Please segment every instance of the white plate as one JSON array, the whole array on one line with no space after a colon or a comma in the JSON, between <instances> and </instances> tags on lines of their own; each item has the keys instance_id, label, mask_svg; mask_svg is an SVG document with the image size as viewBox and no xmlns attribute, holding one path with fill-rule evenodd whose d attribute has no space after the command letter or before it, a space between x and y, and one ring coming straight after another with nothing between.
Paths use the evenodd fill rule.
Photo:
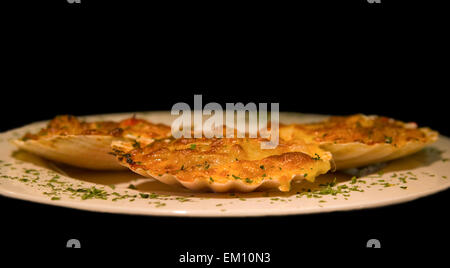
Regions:
<instances>
[{"instance_id":1,"label":"white plate","mask_svg":"<svg viewBox=\"0 0 450 268\"><path fill-rule=\"evenodd\" d=\"M288 193L273 192L267 193L257 192L245 194L237 193L233 194L193 193L185 189L168 186L154 180L141 177L131 172L104 172L83 170L52 163L17 149L7 141L21 136L28 131L34 132L44 126L47 122L38 122L0 134L0 194L14 198L52 205L101 212L148 215L206 217L256 216L302 214L370 208L406 202L447 189L450 185L450 152L450 138L441 136L438 142L420 152L408 157L382 165L381 172L359 178L353 185L350 174L339 173L320 176L315 184L304 182L295 184L292 191ZM319 185L331 182L337 177L335 188L345 185L354 190L349 194L324 195L307 193L309 188L313 192L326 187ZM306 122L323 118L319 115L280 113L280 121L285 123ZM148 113L137 113L138 117L147 119L153 122L169 124L173 117L166 112L152 112ZM120 120L132 114L87 116L87 120ZM107 200L94 198L85 190L92 187L101 191L93 196L104 197ZM136 186L137 190L128 188L131 184ZM124 199L117 199L117 194Z\"/></svg>"}]
</instances>

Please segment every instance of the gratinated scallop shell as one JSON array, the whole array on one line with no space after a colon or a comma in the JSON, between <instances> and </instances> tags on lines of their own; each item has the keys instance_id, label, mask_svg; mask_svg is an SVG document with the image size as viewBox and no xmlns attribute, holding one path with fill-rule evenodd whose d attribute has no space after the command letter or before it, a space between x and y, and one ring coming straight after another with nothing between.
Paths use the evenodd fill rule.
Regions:
<instances>
[{"instance_id":1,"label":"gratinated scallop shell","mask_svg":"<svg viewBox=\"0 0 450 268\"><path fill-rule=\"evenodd\" d=\"M151 177L167 184L180 185L195 191L211 190L215 192L226 192L230 191L249 192L259 189L277 188L281 191L289 191L292 180L305 180L313 181L316 176L326 173L331 167L331 154L320 149L317 145L305 143L297 140L285 143L281 141L275 149L261 149L261 142L268 140L257 138L194 138L188 139L182 138L180 139L171 139L159 140L143 148L133 148L131 142L116 141L112 143L112 147L120 163L133 171L146 177Z\"/></svg>"},{"instance_id":2,"label":"gratinated scallop shell","mask_svg":"<svg viewBox=\"0 0 450 268\"><path fill-rule=\"evenodd\" d=\"M133 146L144 146L154 141L154 139L170 137L170 127L159 124L153 124L144 120L134 118L130 118L119 122L103 121L99 122L82 122L75 117L68 115L54 117L47 126L35 134L27 133L21 139L13 140L13 143L22 149L51 160L83 168L98 170L116 170L125 169L117 161L111 153L111 143L115 140L133 140Z\"/></svg>"},{"instance_id":3,"label":"gratinated scallop shell","mask_svg":"<svg viewBox=\"0 0 450 268\"><path fill-rule=\"evenodd\" d=\"M322 149L332 153L337 169L344 169L358 167L375 163L388 161L412 154L420 150L438 139L438 133L428 128L418 128L417 123L406 123L385 117L375 116L367 116L359 114L350 116L333 116L326 120L318 123L284 125L280 126L280 138L287 140L301 139L319 144Z\"/></svg>"}]
</instances>

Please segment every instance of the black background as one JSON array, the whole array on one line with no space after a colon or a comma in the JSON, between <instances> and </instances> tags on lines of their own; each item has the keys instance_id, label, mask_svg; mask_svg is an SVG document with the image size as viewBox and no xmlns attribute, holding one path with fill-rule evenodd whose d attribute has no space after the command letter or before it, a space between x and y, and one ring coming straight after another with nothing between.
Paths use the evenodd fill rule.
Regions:
<instances>
[{"instance_id":1,"label":"black background","mask_svg":"<svg viewBox=\"0 0 450 268\"><path fill-rule=\"evenodd\" d=\"M278 102L282 111L331 114L363 113L384 115L429 126L445 135L450 135L448 124L448 43L445 38L447 19L443 14L444 8L431 1L392 1L382 0L382 4L369 4L365 1L304 1L300 4L284 4L200 3L155 5L121 1L95 1L81 0L82 4L68 4L66 0L47 3L20 3L2 10L4 26L1 99L2 131L35 121L49 119L58 114L84 115L88 114L158 110L169 110L173 104L182 101L193 105L193 94L203 94L203 103L212 102ZM42 248L63 248L68 238L79 238L86 249L144 249L152 259L176 263L178 254L183 252L270 251L275 264L282 261L294 262L308 257L311 252L322 254L344 250L363 249L368 238L380 238L383 248L398 251L417 249L424 250L449 249L443 242L450 238L445 218L448 212L449 192L441 193L404 204L370 210L332 213L317 215L239 219L182 219L101 214L35 204L1 197L2 230L9 232L3 237L10 248L22 247L29 241L38 241Z\"/></svg>"}]
</instances>

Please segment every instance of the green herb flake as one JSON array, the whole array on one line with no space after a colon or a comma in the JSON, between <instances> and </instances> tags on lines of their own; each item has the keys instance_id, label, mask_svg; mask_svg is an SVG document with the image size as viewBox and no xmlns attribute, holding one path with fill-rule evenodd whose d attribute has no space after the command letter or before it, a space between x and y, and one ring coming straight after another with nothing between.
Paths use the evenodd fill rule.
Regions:
<instances>
[{"instance_id":1,"label":"green herb flake","mask_svg":"<svg viewBox=\"0 0 450 268\"><path fill-rule=\"evenodd\" d=\"M386 136L385 137L385 143L391 144L392 142L392 137Z\"/></svg>"},{"instance_id":2,"label":"green herb flake","mask_svg":"<svg viewBox=\"0 0 450 268\"><path fill-rule=\"evenodd\" d=\"M183 202L187 202L191 200L192 199L190 199L183 197L178 197L174 199L178 200L176 201Z\"/></svg>"},{"instance_id":3,"label":"green herb flake","mask_svg":"<svg viewBox=\"0 0 450 268\"><path fill-rule=\"evenodd\" d=\"M81 197L82 200L91 199L101 199L106 200L108 195L109 195L106 191L99 189L98 189L94 186L90 188L81 188L76 190L76 192L83 193L84 193Z\"/></svg>"},{"instance_id":4,"label":"green herb flake","mask_svg":"<svg viewBox=\"0 0 450 268\"><path fill-rule=\"evenodd\" d=\"M136 148L140 148L140 144L136 139L133 144L133 147Z\"/></svg>"},{"instance_id":5,"label":"green herb flake","mask_svg":"<svg viewBox=\"0 0 450 268\"><path fill-rule=\"evenodd\" d=\"M237 176L233 175L232 176L233 178L237 180L241 180L241 178Z\"/></svg>"}]
</instances>

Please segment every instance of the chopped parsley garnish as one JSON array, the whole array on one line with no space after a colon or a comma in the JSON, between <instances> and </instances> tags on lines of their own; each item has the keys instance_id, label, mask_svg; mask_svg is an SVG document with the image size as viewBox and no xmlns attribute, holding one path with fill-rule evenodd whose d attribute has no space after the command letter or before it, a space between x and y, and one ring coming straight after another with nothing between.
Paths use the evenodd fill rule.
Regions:
<instances>
[{"instance_id":1,"label":"chopped parsley garnish","mask_svg":"<svg viewBox=\"0 0 450 268\"><path fill-rule=\"evenodd\" d=\"M135 140L133 144L133 147L136 148L140 148L140 143L139 142Z\"/></svg>"},{"instance_id":2,"label":"chopped parsley garnish","mask_svg":"<svg viewBox=\"0 0 450 268\"><path fill-rule=\"evenodd\" d=\"M78 189L77 192L84 192L84 193L81 197L82 200L91 199L102 199L106 200L108 195L109 195L106 191L99 189L98 189L94 186L90 188Z\"/></svg>"},{"instance_id":3,"label":"chopped parsley garnish","mask_svg":"<svg viewBox=\"0 0 450 268\"><path fill-rule=\"evenodd\" d=\"M187 202L191 200L191 199L183 197L176 197L175 199L180 202Z\"/></svg>"},{"instance_id":4,"label":"chopped parsley garnish","mask_svg":"<svg viewBox=\"0 0 450 268\"><path fill-rule=\"evenodd\" d=\"M231 176L235 179L239 179L240 181L241 178L237 176L233 175Z\"/></svg>"},{"instance_id":5,"label":"chopped parsley garnish","mask_svg":"<svg viewBox=\"0 0 450 268\"><path fill-rule=\"evenodd\" d=\"M392 137L386 136L385 137L385 143L391 144L392 142Z\"/></svg>"}]
</instances>

